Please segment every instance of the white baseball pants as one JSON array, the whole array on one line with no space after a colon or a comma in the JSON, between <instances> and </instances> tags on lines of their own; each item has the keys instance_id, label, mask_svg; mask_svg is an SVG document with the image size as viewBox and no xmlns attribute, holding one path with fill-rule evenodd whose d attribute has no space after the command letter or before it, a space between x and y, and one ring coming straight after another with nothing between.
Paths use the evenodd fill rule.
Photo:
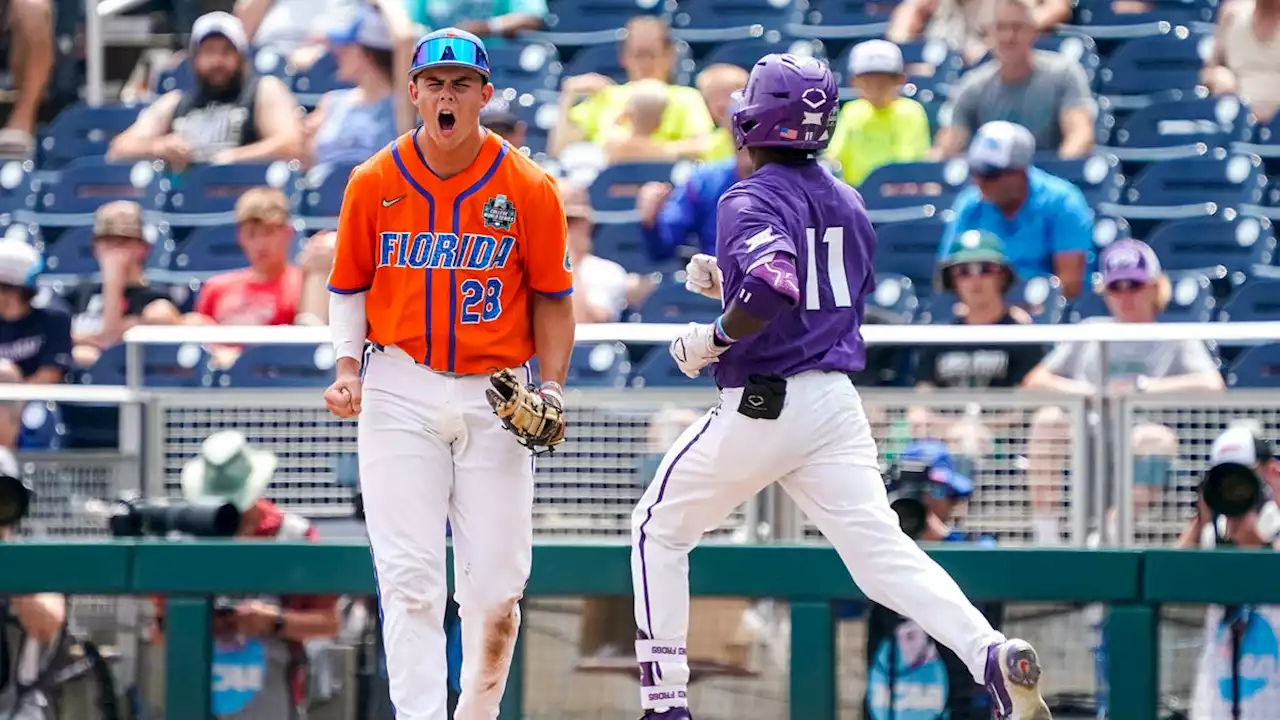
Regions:
<instances>
[{"instance_id":1,"label":"white baseball pants","mask_svg":"<svg viewBox=\"0 0 1280 720\"><path fill-rule=\"evenodd\" d=\"M688 554L704 533L720 525L733 509L775 481L832 543L857 584L870 599L916 621L931 636L964 658L977 684L983 684L987 646L1005 639L966 598L955 582L899 528L897 517L889 505L868 420L854 386L844 374L812 371L788 379L784 410L778 420L753 420L737 412L743 388L721 390L719 405L687 429L667 454L633 515L632 569L638 634L637 657L642 673L642 705L646 710L686 706L689 671L685 655L689 618Z\"/></svg>"},{"instance_id":2,"label":"white baseball pants","mask_svg":"<svg viewBox=\"0 0 1280 720\"><path fill-rule=\"evenodd\" d=\"M501 426L484 397L490 381L483 375L458 376L439 373L420 365L396 347L371 351L366 360L358 438L361 487L383 621L391 699L399 720L447 720L446 645L442 619L446 602L446 520L451 524L454 555L455 598L459 605L463 638L462 694L455 715L457 720L496 720L520 623L519 605L531 568L532 538L533 465L531 455Z\"/></svg>"}]
</instances>

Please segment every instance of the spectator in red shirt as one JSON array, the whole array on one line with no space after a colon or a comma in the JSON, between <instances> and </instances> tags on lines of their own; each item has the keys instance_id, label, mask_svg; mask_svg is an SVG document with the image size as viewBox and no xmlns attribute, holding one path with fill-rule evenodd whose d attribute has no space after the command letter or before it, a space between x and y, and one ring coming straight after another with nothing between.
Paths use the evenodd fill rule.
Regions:
<instances>
[{"instance_id":1,"label":"spectator in red shirt","mask_svg":"<svg viewBox=\"0 0 1280 720\"><path fill-rule=\"evenodd\" d=\"M214 635L214 716L242 720L286 720L303 716L307 695L307 655L303 645L310 641L334 637L341 627L336 596L284 596L269 598L237 598L215 613L212 631ZM274 473L278 459L272 453L250 447L241 433L227 430L214 433L203 442L200 456L184 465L181 477L184 498L189 502L232 503L242 512L237 539L319 540L318 534L308 519L282 510L264 496ZM156 598L157 630L163 629L164 598Z\"/></svg>"}]
</instances>

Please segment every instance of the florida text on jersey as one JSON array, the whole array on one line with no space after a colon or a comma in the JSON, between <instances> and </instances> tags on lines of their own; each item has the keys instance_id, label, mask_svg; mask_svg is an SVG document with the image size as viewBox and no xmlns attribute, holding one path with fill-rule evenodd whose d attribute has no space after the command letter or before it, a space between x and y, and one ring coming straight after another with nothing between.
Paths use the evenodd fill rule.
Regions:
<instances>
[{"instance_id":1,"label":"florida text on jersey","mask_svg":"<svg viewBox=\"0 0 1280 720\"><path fill-rule=\"evenodd\" d=\"M384 346L397 345L423 364L439 371L472 374L521 365L533 356L530 292L559 297L572 292L572 275L567 258L566 222L555 179L495 135L489 133L474 164L459 175L441 179L428 168L413 132L406 134L352 171L344 198L329 289L337 294L368 292L366 303L370 341Z\"/></svg>"}]
</instances>

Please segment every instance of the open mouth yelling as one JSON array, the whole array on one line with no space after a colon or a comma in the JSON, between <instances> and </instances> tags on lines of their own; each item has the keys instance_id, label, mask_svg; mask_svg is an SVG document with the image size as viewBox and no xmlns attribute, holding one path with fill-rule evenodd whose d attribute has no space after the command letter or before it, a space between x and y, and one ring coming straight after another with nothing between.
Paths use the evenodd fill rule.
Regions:
<instances>
[{"instance_id":1,"label":"open mouth yelling","mask_svg":"<svg viewBox=\"0 0 1280 720\"><path fill-rule=\"evenodd\" d=\"M447 137L453 134L456 123L456 119L453 113L447 110L443 110L438 113L438 125L442 134Z\"/></svg>"}]
</instances>

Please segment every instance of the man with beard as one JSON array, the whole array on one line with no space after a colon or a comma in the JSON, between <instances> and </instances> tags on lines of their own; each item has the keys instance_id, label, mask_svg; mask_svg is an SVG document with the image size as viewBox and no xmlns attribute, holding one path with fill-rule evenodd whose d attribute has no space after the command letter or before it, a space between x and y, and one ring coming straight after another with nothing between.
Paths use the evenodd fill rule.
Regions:
<instances>
[{"instance_id":1,"label":"man with beard","mask_svg":"<svg viewBox=\"0 0 1280 720\"><path fill-rule=\"evenodd\" d=\"M111 142L107 156L110 161L159 158L179 172L194 162L223 164L295 158L301 153L302 139L299 104L287 86L276 77L255 75L248 60L249 44L241 22L226 12L211 12L199 18L191 28L190 56L197 87L190 91L174 90L164 95L139 115L138 121Z\"/></svg>"}]
</instances>

